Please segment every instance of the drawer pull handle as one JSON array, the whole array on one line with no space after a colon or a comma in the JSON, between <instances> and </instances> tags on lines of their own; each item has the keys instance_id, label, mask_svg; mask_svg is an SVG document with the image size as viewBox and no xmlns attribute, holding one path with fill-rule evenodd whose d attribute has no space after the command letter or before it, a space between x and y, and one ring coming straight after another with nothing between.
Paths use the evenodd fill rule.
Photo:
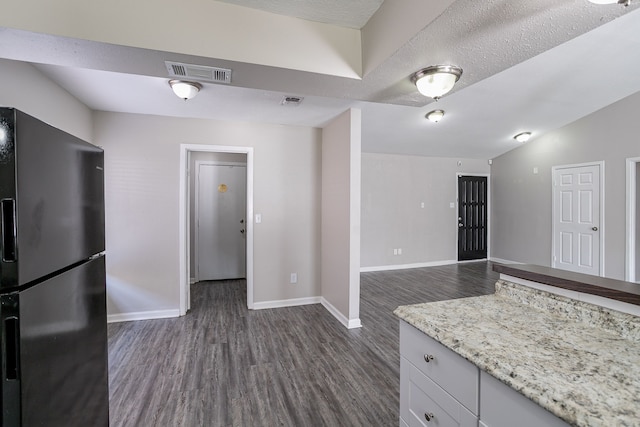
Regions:
<instances>
[{"instance_id":1,"label":"drawer pull handle","mask_svg":"<svg viewBox=\"0 0 640 427\"><path fill-rule=\"evenodd\" d=\"M428 422L434 419L435 417L433 413L425 413L424 415L427 422Z\"/></svg>"},{"instance_id":2,"label":"drawer pull handle","mask_svg":"<svg viewBox=\"0 0 640 427\"><path fill-rule=\"evenodd\" d=\"M425 354L424 357L425 362L428 363L434 360L434 356L429 354Z\"/></svg>"}]
</instances>

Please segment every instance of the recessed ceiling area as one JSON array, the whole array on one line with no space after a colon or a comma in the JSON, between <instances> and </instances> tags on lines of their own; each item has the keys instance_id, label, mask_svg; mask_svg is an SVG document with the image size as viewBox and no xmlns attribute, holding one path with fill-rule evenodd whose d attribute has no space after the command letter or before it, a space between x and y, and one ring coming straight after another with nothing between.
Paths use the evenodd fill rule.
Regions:
<instances>
[{"instance_id":1,"label":"recessed ceiling area","mask_svg":"<svg viewBox=\"0 0 640 427\"><path fill-rule=\"evenodd\" d=\"M266 11L271 13L285 15L312 21L326 23L339 26L356 29L360 29L368 22L371 17L378 9L384 0L317 0L311 1L289 0L219 0L223 2Z\"/></svg>"},{"instance_id":2,"label":"recessed ceiling area","mask_svg":"<svg viewBox=\"0 0 640 427\"><path fill-rule=\"evenodd\" d=\"M347 108L359 108L363 111L362 150L368 152L490 159L518 146L511 136L526 130L533 132L533 137L565 125L640 90L640 81L633 76L640 75L640 3L625 7L618 5L594 5L586 0L487 2L456 0L450 5L359 79L233 60L52 35L8 26L0 28L0 58L34 63L38 69L91 108L97 110L222 120L263 122L291 125L321 127ZM231 69L233 77L229 85L202 82L203 86L198 96L186 102L177 98L170 90L165 60ZM419 94L410 77L418 69L439 63L452 64L463 67L464 73L452 91L436 102ZM402 2L363 2L373 11L361 31L362 38L371 37L373 26L387 21L391 26L393 14L411 13ZM435 126L424 118L433 109L445 109L447 118ZM284 96L303 97L305 101L294 108L281 105ZM288 16L298 16L296 9L283 6L283 2L267 2L270 9L280 4ZM233 0L239 13L253 6L250 0ZM317 1L290 1L311 11ZM312 13L308 20L327 21L332 25L344 25ZM613 65L620 72L607 79ZM326 7L325 11L344 12ZM363 40L363 55L368 51ZM419 19L413 25L423 25Z\"/></svg>"}]
</instances>

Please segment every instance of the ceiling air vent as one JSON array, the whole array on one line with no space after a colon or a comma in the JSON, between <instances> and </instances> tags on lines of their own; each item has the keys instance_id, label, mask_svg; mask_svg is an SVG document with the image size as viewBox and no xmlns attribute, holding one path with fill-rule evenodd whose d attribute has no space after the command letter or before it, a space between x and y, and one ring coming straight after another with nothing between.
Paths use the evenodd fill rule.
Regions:
<instances>
[{"instance_id":1,"label":"ceiling air vent","mask_svg":"<svg viewBox=\"0 0 640 427\"><path fill-rule=\"evenodd\" d=\"M302 102L304 98L303 97L295 96L284 96L281 102L281 105L290 106L298 106Z\"/></svg>"},{"instance_id":2,"label":"ceiling air vent","mask_svg":"<svg viewBox=\"0 0 640 427\"><path fill-rule=\"evenodd\" d=\"M213 67L165 61L165 64L170 77L182 79L189 79L210 82L227 84L231 83L231 76L232 70L228 69Z\"/></svg>"}]
</instances>

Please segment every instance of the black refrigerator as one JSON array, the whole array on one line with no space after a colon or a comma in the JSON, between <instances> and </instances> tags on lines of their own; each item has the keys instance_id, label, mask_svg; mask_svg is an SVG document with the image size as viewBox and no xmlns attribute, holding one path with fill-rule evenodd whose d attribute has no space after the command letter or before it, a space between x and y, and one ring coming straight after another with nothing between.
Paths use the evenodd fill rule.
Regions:
<instances>
[{"instance_id":1,"label":"black refrigerator","mask_svg":"<svg viewBox=\"0 0 640 427\"><path fill-rule=\"evenodd\" d=\"M0 107L0 173L1 237L0 286L1 358L2 427L20 426L108 426L108 384L106 303L104 247L104 157L101 149L15 109Z\"/></svg>"}]
</instances>

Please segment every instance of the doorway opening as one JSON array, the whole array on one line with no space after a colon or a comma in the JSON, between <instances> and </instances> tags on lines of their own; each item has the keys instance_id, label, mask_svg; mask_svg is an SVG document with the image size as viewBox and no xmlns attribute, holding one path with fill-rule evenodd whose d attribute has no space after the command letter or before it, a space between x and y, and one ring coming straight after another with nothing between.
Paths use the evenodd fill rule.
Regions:
<instances>
[{"instance_id":1,"label":"doorway opening","mask_svg":"<svg viewBox=\"0 0 640 427\"><path fill-rule=\"evenodd\" d=\"M487 259L489 250L489 174L457 174L457 199L458 203L457 220L457 261L471 261Z\"/></svg>"},{"instance_id":2,"label":"doorway opening","mask_svg":"<svg viewBox=\"0 0 640 427\"><path fill-rule=\"evenodd\" d=\"M217 153L218 158L235 159L242 158L246 166L246 197L244 229L245 245L245 267L247 290L247 307L253 310L253 219L253 147L247 147L186 144L180 144L180 184L179 219L180 235L179 239L180 249L180 265L179 269L180 281L180 315L185 315L190 307L190 283L195 276L194 267L194 255L192 251L192 221L193 221L191 200L189 196L192 185L190 177L194 174L190 166L193 157L208 156L203 153Z\"/></svg>"},{"instance_id":3,"label":"doorway opening","mask_svg":"<svg viewBox=\"0 0 640 427\"><path fill-rule=\"evenodd\" d=\"M640 283L640 157L626 159L627 184L626 187L626 207L627 215L626 234L627 238L626 245L626 264L625 281Z\"/></svg>"},{"instance_id":4,"label":"doorway opening","mask_svg":"<svg viewBox=\"0 0 640 427\"><path fill-rule=\"evenodd\" d=\"M246 224L246 155L234 153L212 153L192 152L190 158L190 238L191 282L207 280L246 279Z\"/></svg>"}]
</instances>

